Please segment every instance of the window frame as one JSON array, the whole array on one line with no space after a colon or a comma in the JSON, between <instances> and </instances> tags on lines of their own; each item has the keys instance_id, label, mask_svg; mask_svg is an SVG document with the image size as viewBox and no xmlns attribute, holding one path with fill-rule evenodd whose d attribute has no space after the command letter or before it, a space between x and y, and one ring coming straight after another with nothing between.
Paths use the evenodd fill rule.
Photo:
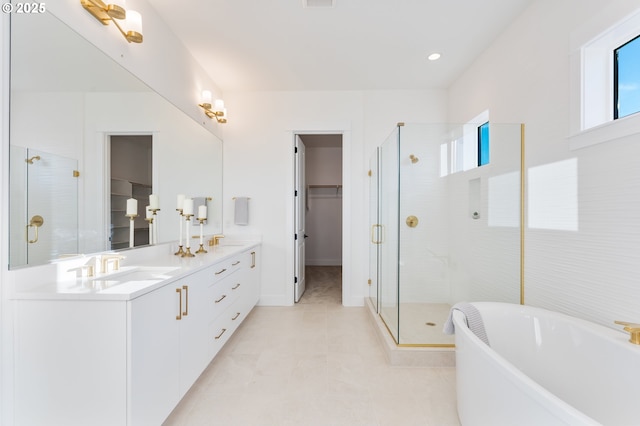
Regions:
<instances>
[{"instance_id":1,"label":"window frame","mask_svg":"<svg viewBox=\"0 0 640 426\"><path fill-rule=\"evenodd\" d=\"M640 114L634 114L613 120L613 53L614 49L635 38L640 32L640 10L637 5L624 2L619 2L607 7L607 13L602 16L603 19L589 21L572 31L570 47L571 74L570 101L570 127L568 139L570 151L590 146L640 134Z\"/></svg>"},{"instance_id":2,"label":"window frame","mask_svg":"<svg viewBox=\"0 0 640 426\"><path fill-rule=\"evenodd\" d=\"M617 47L613 51L613 120L617 120L640 112L640 108L635 111L627 113L624 115L620 116L620 108L619 101L620 103L619 92L619 74L620 68L619 53L624 47L629 45L635 42L640 44L640 31L635 37L625 42ZM638 83L640 84L640 80Z\"/></svg>"},{"instance_id":3,"label":"window frame","mask_svg":"<svg viewBox=\"0 0 640 426\"><path fill-rule=\"evenodd\" d=\"M490 164L490 122L486 121L477 127L477 166L480 167ZM486 159L483 153L485 150L482 145L486 145ZM484 130L486 130L486 141L483 135L485 135Z\"/></svg>"}]
</instances>

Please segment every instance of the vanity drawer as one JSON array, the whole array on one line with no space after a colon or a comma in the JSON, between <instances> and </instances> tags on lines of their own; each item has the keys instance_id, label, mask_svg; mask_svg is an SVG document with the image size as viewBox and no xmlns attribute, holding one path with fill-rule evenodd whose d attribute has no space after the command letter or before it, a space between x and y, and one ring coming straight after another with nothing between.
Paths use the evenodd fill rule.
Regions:
<instances>
[{"instance_id":1,"label":"vanity drawer","mask_svg":"<svg viewBox=\"0 0 640 426\"><path fill-rule=\"evenodd\" d=\"M210 268L211 272L210 279L210 284L214 284L219 282L235 272L235 271L240 270L243 262L241 261L243 260L241 256L237 256L219 263Z\"/></svg>"},{"instance_id":2,"label":"vanity drawer","mask_svg":"<svg viewBox=\"0 0 640 426\"><path fill-rule=\"evenodd\" d=\"M246 286L244 279L245 275L242 270L237 270L218 282L209 287L208 296L210 305L209 316L210 320L214 319L227 309L239 296Z\"/></svg>"},{"instance_id":3,"label":"vanity drawer","mask_svg":"<svg viewBox=\"0 0 640 426\"><path fill-rule=\"evenodd\" d=\"M246 298L240 298L212 322L209 328L210 329L209 342L210 356L214 357L246 317L252 309L253 304L248 304Z\"/></svg>"}]
</instances>

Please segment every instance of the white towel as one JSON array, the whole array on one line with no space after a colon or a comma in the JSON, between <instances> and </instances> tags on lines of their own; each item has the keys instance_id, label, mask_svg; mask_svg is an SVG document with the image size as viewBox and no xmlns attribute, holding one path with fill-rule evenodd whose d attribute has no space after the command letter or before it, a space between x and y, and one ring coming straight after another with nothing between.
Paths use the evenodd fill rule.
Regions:
<instances>
[{"instance_id":1,"label":"white towel","mask_svg":"<svg viewBox=\"0 0 640 426\"><path fill-rule=\"evenodd\" d=\"M235 225L248 225L249 220L248 217L249 214L248 209L248 203L249 197L236 197L235 202L234 221Z\"/></svg>"},{"instance_id":2,"label":"white towel","mask_svg":"<svg viewBox=\"0 0 640 426\"><path fill-rule=\"evenodd\" d=\"M453 314L454 310L458 310L464 314L467 325L472 332L488 346L490 346L481 315L478 309L470 303L462 302L454 305L450 310L448 318L443 328L443 332L450 335L455 333L455 326L453 322Z\"/></svg>"}]
</instances>

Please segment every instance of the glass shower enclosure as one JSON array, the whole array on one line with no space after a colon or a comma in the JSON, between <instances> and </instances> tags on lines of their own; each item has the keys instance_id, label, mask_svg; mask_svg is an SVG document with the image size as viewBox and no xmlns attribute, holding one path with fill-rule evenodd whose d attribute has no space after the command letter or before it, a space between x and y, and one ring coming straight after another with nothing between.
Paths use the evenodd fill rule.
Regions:
<instances>
[{"instance_id":1,"label":"glass shower enclosure","mask_svg":"<svg viewBox=\"0 0 640 426\"><path fill-rule=\"evenodd\" d=\"M453 346L453 337L442 332L443 326L452 305L462 301L494 301L523 303L522 262L523 182L522 177L524 126L517 124L473 123L459 124L406 124L400 123L376 151L370 162L370 300L398 346Z\"/></svg>"}]
</instances>

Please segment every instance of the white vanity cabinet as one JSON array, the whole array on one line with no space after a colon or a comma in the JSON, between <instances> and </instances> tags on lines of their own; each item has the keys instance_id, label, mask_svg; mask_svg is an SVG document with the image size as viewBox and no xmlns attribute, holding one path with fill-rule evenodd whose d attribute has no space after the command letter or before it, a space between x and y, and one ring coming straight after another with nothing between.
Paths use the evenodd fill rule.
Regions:
<instances>
[{"instance_id":1,"label":"white vanity cabinet","mask_svg":"<svg viewBox=\"0 0 640 426\"><path fill-rule=\"evenodd\" d=\"M131 298L100 300L99 296L69 300L62 298L24 297L16 299L15 392L15 425L58 424L67 426L80 425L161 425L229 337L257 302L259 289L259 246L250 246L246 250L229 251L229 255L170 279L144 294ZM217 327L226 329L220 336Z\"/></svg>"},{"instance_id":2,"label":"white vanity cabinet","mask_svg":"<svg viewBox=\"0 0 640 426\"><path fill-rule=\"evenodd\" d=\"M207 268L133 300L129 304L129 331L128 341L130 349L130 394L131 403L129 416L133 425L160 424L196 380L211 360L207 353L206 328L207 309L206 302L208 268Z\"/></svg>"}]
</instances>

